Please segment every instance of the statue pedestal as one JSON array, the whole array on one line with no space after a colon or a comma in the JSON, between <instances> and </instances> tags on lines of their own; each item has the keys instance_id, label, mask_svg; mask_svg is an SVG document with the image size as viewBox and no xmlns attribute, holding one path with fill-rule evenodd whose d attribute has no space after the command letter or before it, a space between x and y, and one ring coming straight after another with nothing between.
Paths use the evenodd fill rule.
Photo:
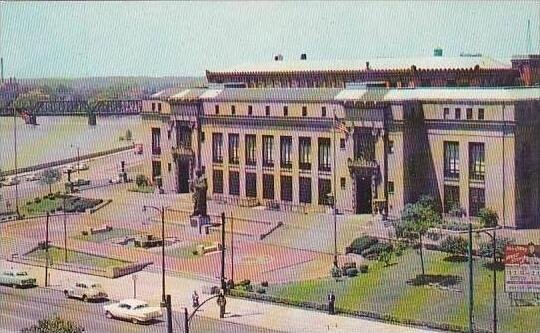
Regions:
<instances>
[{"instance_id":1,"label":"statue pedestal","mask_svg":"<svg viewBox=\"0 0 540 333\"><path fill-rule=\"evenodd\" d=\"M198 215L200 216L191 216L190 219L190 226L193 227L197 227L197 228L200 234L201 232L201 230L204 225L209 225L211 224L210 217L208 216L202 216Z\"/></svg>"}]
</instances>

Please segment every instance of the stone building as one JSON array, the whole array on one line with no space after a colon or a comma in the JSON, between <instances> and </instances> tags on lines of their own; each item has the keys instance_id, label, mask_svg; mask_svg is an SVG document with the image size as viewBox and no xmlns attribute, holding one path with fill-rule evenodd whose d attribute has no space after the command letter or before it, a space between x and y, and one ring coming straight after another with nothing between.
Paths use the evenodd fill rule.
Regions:
<instances>
[{"instance_id":1,"label":"stone building","mask_svg":"<svg viewBox=\"0 0 540 333\"><path fill-rule=\"evenodd\" d=\"M462 207L468 216L474 217L483 206L493 208L501 218L501 224L508 227L539 227L540 201L540 153L534 143L540 139L540 87L481 88L477 87L388 88L382 83L369 84L350 84L343 88L233 88L221 87L179 90L157 96L143 105L143 118L148 128L148 140L145 151L148 155L147 173L160 181L165 191L182 193L189 191L188 183L197 167L203 169L208 179L210 198L244 206L265 205L270 208L308 212L321 212L327 209L335 186L337 210L347 214L387 214L398 217L406 203L414 201L422 194L432 194L445 212L455 207Z\"/></svg>"}]
</instances>

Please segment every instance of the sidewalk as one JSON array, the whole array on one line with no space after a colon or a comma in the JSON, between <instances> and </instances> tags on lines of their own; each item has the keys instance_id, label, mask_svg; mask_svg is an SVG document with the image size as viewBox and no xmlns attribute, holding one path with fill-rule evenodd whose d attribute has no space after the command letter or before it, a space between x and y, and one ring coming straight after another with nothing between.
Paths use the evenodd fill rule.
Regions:
<instances>
[{"instance_id":1,"label":"sidewalk","mask_svg":"<svg viewBox=\"0 0 540 333\"><path fill-rule=\"evenodd\" d=\"M339 332L348 333L352 332L363 333L423 333L434 332L429 330L392 325L371 320L340 316L331 316L325 313L291 307L287 307L268 303L250 301L241 299L228 298L226 313L224 320L229 322L286 332L303 332L318 333ZM50 270L50 288L61 290L66 286L77 281L88 279L102 284L111 299L133 298L133 291L134 282L132 276L126 276L116 279L110 279L98 277L92 277L82 274L54 270ZM191 311L191 295L195 289L199 294L202 301L210 295L202 293L203 288L219 284L217 280L214 284L197 280L177 277L167 276L166 281L167 293L172 295L173 310L182 311L185 306ZM154 305L158 305L161 300L161 275L146 271L142 271L136 274L136 295L138 299L143 299ZM44 279L44 269L2 261L1 268L22 268L38 279L38 284L42 287ZM198 313L198 317L207 317L219 320L219 308L213 301L209 301ZM152 286L151 290L148 286Z\"/></svg>"}]
</instances>

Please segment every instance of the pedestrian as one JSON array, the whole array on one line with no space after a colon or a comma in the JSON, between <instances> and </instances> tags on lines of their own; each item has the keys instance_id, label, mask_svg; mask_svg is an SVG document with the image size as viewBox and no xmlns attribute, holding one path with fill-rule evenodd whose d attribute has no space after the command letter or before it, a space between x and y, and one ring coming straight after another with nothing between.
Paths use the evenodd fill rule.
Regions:
<instances>
[{"instance_id":1,"label":"pedestrian","mask_svg":"<svg viewBox=\"0 0 540 333\"><path fill-rule=\"evenodd\" d=\"M194 308L198 307L199 305L199 296L195 290L192 295L192 304Z\"/></svg>"},{"instance_id":2,"label":"pedestrian","mask_svg":"<svg viewBox=\"0 0 540 333\"><path fill-rule=\"evenodd\" d=\"M328 295L328 306L330 316L335 314L335 296L332 290Z\"/></svg>"}]
</instances>

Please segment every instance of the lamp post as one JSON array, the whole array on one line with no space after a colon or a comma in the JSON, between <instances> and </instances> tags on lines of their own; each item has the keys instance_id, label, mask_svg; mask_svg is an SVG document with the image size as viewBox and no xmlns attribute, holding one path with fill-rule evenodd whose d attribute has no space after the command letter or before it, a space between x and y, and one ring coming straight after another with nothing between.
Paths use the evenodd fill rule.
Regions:
<instances>
[{"instance_id":1,"label":"lamp post","mask_svg":"<svg viewBox=\"0 0 540 333\"><path fill-rule=\"evenodd\" d=\"M166 208L163 206L160 208L154 206L144 205L143 208L143 212L146 212L148 208L151 208L159 212L160 212L161 218L162 230L161 228L162 234L162 306L167 305L166 301L165 280L165 230L164 232L165 224L165 216L164 218Z\"/></svg>"},{"instance_id":2,"label":"lamp post","mask_svg":"<svg viewBox=\"0 0 540 333\"><path fill-rule=\"evenodd\" d=\"M473 252L472 245L472 223L469 223L468 230L468 239L469 237L468 251L469 285L469 314L469 333L474 333L473 320L474 306L473 283L473 261L472 250Z\"/></svg>"},{"instance_id":3,"label":"lamp post","mask_svg":"<svg viewBox=\"0 0 540 333\"><path fill-rule=\"evenodd\" d=\"M72 148L76 148L77 150L77 174L79 174L79 173L80 165L79 167L80 161L80 147L76 145L72 144L71 145Z\"/></svg>"},{"instance_id":4,"label":"lamp post","mask_svg":"<svg viewBox=\"0 0 540 333\"><path fill-rule=\"evenodd\" d=\"M15 180L15 204L16 214L18 218L20 217L18 197L18 163L17 157L18 153L17 146L17 122L16 109L14 104L13 107L13 124L14 146L14 158Z\"/></svg>"},{"instance_id":5,"label":"lamp post","mask_svg":"<svg viewBox=\"0 0 540 333\"><path fill-rule=\"evenodd\" d=\"M493 230L493 233L488 232L490 231L484 230L478 231L477 234L483 233L489 236L492 242L492 254L493 276L493 325L492 332L497 333L497 320L498 322L497 315L497 285L496 262L497 253L496 234L496 226Z\"/></svg>"}]
</instances>

